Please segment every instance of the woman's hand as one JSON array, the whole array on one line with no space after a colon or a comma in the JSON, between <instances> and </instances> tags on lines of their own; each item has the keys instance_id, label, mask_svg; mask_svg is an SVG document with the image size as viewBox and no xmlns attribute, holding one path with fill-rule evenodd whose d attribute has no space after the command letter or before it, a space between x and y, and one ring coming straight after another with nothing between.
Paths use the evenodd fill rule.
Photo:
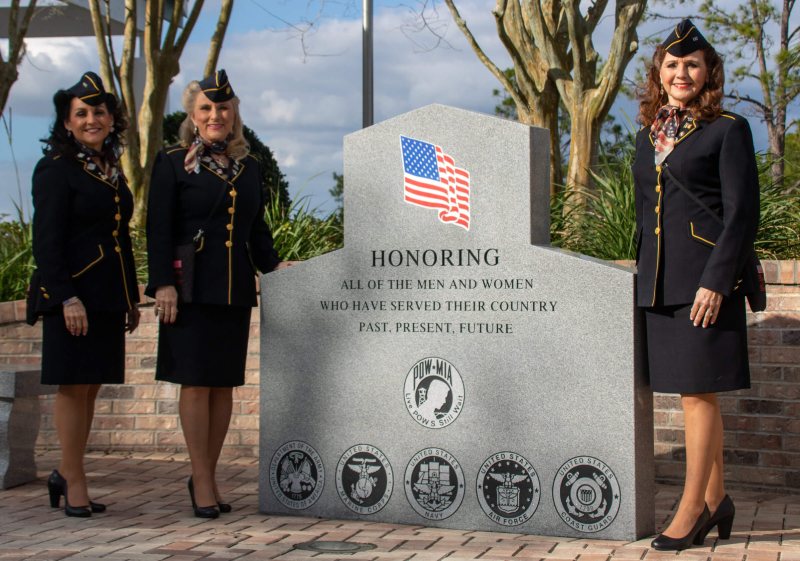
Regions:
<instances>
[{"instance_id":1,"label":"woman's hand","mask_svg":"<svg viewBox=\"0 0 800 561\"><path fill-rule=\"evenodd\" d=\"M716 321L723 298L722 294L702 287L697 291L694 303L692 307L690 318L694 323L695 328L702 323L704 328Z\"/></svg>"},{"instance_id":2,"label":"woman's hand","mask_svg":"<svg viewBox=\"0 0 800 561\"><path fill-rule=\"evenodd\" d=\"M177 317L178 310L177 307L178 297L177 292L174 286L161 286L156 289L156 300L155 311L156 317L164 323L174 323Z\"/></svg>"},{"instance_id":3,"label":"woman's hand","mask_svg":"<svg viewBox=\"0 0 800 561\"><path fill-rule=\"evenodd\" d=\"M287 261L279 263L275 268L274 271L280 270L288 267L295 264L300 263L300 261Z\"/></svg>"},{"instance_id":4,"label":"woman's hand","mask_svg":"<svg viewBox=\"0 0 800 561\"><path fill-rule=\"evenodd\" d=\"M67 329L73 336L82 335L86 335L88 331L88 320L85 308L80 300L77 300L73 303L63 307L63 313Z\"/></svg>"},{"instance_id":5,"label":"woman's hand","mask_svg":"<svg viewBox=\"0 0 800 561\"><path fill-rule=\"evenodd\" d=\"M140 321L141 313L136 304L132 309L127 312L127 320L125 328L128 333L132 333L138 326Z\"/></svg>"}]
</instances>

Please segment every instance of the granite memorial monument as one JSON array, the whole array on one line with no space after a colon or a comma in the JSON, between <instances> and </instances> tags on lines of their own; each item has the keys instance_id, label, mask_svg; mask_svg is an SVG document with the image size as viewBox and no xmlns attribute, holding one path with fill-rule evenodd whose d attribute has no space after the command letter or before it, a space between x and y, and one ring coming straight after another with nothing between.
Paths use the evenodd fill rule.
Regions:
<instances>
[{"instance_id":1,"label":"granite memorial monument","mask_svg":"<svg viewBox=\"0 0 800 561\"><path fill-rule=\"evenodd\" d=\"M654 533L652 404L643 351L642 323L634 303L634 273L629 269L549 246L549 139L547 130L454 108L434 104L344 137L345 248L261 278L260 508L262 512L411 524L449 528L605 539L638 539Z\"/></svg>"}]
</instances>

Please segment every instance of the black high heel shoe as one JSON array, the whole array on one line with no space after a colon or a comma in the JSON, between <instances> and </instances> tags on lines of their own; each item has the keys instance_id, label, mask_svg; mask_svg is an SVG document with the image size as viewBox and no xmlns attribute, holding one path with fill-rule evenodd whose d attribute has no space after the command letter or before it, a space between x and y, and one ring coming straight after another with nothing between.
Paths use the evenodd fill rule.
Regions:
<instances>
[{"instance_id":1,"label":"black high heel shoe","mask_svg":"<svg viewBox=\"0 0 800 561\"><path fill-rule=\"evenodd\" d=\"M719 539L726 540L730 538L733 523L735 515L735 505L727 493L725 497L709 520L703 530L706 535L716 526L718 530ZM695 541L694 545L702 545L702 542L698 543Z\"/></svg>"},{"instance_id":2,"label":"black high heel shoe","mask_svg":"<svg viewBox=\"0 0 800 561\"><path fill-rule=\"evenodd\" d=\"M220 511L218 510L216 505L208 507L198 507L195 501L193 481L193 477L191 475L187 485L190 495L195 517L204 518L215 519L219 517Z\"/></svg>"},{"instance_id":3,"label":"black high heel shoe","mask_svg":"<svg viewBox=\"0 0 800 561\"><path fill-rule=\"evenodd\" d=\"M90 517L92 513L89 507L73 507L68 503L67 482L55 469L48 480L47 485L51 507L56 508L60 508L60 497L63 496L65 500L65 507L64 511L67 516L78 517Z\"/></svg>"},{"instance_id":4,"label":"black high heel shoe","mask_svg":"<svg viewBox=\"0 0 800 561\"><path fill-rule=\"evenodd\" d=\"M680 551L690 548L693 544L698 545L702 545L707 532L706 527L710 518L710 513L706 504L702 513L689 533L685 536L681 538L674 538L660 534L650 545L655 549L661 551Z\"/></svg>"},{"instance_id":5,"label":"black high heel shoe","mask_svg":"<svg viewBox=\"0 0 800 561\"><path fill-rule=\"evenodd\" d=\"M231 504L221 503L218 502L217 505L219 509L220 513L230 513L232 510Z\"/></svg>"}]
</instances>

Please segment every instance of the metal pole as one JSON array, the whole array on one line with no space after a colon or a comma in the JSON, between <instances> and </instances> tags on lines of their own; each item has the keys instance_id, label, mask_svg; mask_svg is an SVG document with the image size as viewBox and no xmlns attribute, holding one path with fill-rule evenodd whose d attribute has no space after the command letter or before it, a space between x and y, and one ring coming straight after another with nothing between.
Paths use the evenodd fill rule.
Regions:
<instances>
[{"instance_id":1,"label":"metal pole","mask_svg":"<svg viewBox=\"0 0 800 561\"><path fill-rule=\"evenodd\" d=\"M373 98L373 35L372 31L373 7L373 0L363 0L363 14L362 25L363 29L362 38L363 59L362 60L362 75L363 117L363 128L371 126L374 121Z\"/></svg>"}]
</instances>

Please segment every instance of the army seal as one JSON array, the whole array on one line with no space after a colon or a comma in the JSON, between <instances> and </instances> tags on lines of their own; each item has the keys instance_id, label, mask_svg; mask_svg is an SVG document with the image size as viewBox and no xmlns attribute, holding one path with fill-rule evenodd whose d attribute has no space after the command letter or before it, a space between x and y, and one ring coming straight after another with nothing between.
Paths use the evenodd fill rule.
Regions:
<instances>
[{"instance_id":1,"label":"army seal","mask_svg":"<svg viewBox=\"0 0 800 561\"><path fill-rule=\"evenodd\" d=\"M321 496L324 484L324 469L322 461L319 455L313 447L301 441L292 441L286 443L275 452L270 463L270 486L275 496L279 502L288 508L298 510L306 509L315 503Z\"/></svg>"},{"instance_id":2,"label":"army seal","mask_svg":"<svg viewBox=\"0 0 800 561\"><path fill-rule=\"evenodd\" d=\"M464 407L464 386L461 376L456 368L446 360L439 358L425 358L416 363L407 374L404 387L404 398L407 410L416 422L427 428L436 429L444 428L454 422Z\"/></svg>"},{"instance_id":3,"label":"army seal","mask_svg":"<svg viewBox=\"0 0 800 561\"><path fill-rule=\"evenodd\" d=\"M429 520L443 520L449 517L457 511L461 504L464 496L464 476L459 463L451 454L444 450L437 448L427 448L416 453L408 463L405 474L405 488L407 499L414 510L421 516Z\"/></svg>"},{"instance_id":4,"label":"army seal","mask_svg":"<svg viewBox=\"0 0 800 561\"><path fill-rule=\"evenodd\" d=\"M516 526L527 522L533 515L538 507L540 495L540 483L536 471L527 459L513 452L500 452L490 457L482 464L477 477L477 495L480 506L486 515L495 522L504 526Z\"/></svg>"},{"instance_id":5,"label":"army seal","mask_svg":"<svg viewBox=\"0 0 800 561\"><path fill-rule=\"evenodd\" d=\"M373 514L381 510L388 502L391 496L393 488L393 474L391 466L386 457L380 450L371 445L361 444L352 447L345 451L337 465L336 476L337 493L345 505L351 510L359 514L366 515Z\"/></svg>"},{"instance_id":6,"label":"army seal","mask_svg":"<svg viewBox=\"0 0 800 561\"><path fill-rule=\"evenodd\" d=\"M604 462L589 456L581 456L570 459L559 469L553 483L553 498L555 506L562 520L571 527L581 532L590 533L601 531L613 522L619 510L621 498L619 483L613 472Z\"/></svg>"}]
</instances>

